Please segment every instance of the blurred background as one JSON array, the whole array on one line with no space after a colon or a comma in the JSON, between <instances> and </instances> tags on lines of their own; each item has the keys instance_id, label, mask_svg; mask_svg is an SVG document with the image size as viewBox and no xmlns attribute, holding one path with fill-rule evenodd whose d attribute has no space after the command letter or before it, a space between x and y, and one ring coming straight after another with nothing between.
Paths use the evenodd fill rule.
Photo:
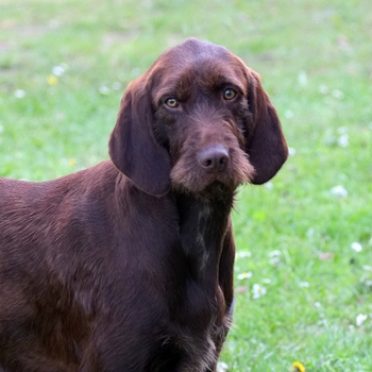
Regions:
<instances>
[{"instance_id":1,"label":"blurred background","mask_svg":"<svg viewBox=\"0 0 372 372\"><path fill-rule=\"evenodd\" d=\"M115 121L121 95L128 82L143 73L163 50L192 35L222 44L239 56L262 76L263 83L279 113L290 148L290 158L277 177L264 186L244 186L238 192L234 221L238 251L236 263L236 307L233 327L226 342L220 365L220 371L299 371L304 367L309 371L372 371L372 197L371 141L372 121L372 14L370 2L353 0L212 1L78 0L0 0L0 176L31 180L46 180L87 167L107 158L107 141Z\"/></svg>"}]
</instances>

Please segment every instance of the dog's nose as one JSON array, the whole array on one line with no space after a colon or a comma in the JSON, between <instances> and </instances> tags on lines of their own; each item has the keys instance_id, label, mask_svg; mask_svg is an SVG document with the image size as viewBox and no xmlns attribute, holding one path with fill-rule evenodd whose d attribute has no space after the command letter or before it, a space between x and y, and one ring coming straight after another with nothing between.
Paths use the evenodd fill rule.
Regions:
<instances>
[{"instance_id":1,"label":"dog's nose","mask_svg":"<svg viewBox=\"0 0 372 372\"><path fill-rule=\"evenodd\" d=\"M229 155L228 151L225 147L221 146L213 146L205 149L199 152L198 157L198 161L201 166L206 170L212 172L220 172L225 170L229 161Z\"/></svg>"}]
</instances>

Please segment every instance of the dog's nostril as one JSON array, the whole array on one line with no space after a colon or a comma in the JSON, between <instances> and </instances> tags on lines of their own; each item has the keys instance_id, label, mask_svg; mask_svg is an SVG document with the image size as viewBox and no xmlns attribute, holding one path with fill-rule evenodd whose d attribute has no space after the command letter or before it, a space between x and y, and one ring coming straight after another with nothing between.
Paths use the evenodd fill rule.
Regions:
<instances>
[{"instance_id":1,"label":"dog's nostril","mask_svg":"<svg viewBox=\"0 0 372 372\"><path fill-rule=\"evenodd\" d=\"M223 156L222 155L219 159L219 164L220 166L224 166L227 161L227 157Z\"/></svg>"},{"instance_id":2,"label":"dog's nostril","mask_svg":"<svg viewBox=\"0 0 372 372\"><path fill-rule=\"evenodd\" d=\"M222 146L214 146L201 151L198 155L199 164L204 168L209 171L222 171L226 168L229 158L228 150Z\"/></svg>"},{"instance_id":3,"label":"dog's nostril","mask_svg":"<svg viewBox=\"0 0 372 372\"><path fill-rule=\"evenodd\" d=\"M211 167L213 165L213 161L210 159L206 159L203 163L204 166L207 167Z\"/></svg>"}]
</instances>

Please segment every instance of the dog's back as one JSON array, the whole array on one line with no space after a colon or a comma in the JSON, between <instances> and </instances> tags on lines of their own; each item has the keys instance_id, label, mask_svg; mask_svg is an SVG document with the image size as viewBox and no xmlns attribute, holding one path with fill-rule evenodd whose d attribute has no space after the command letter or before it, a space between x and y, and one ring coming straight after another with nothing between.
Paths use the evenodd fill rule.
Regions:
<instances>
[{"instance_id":1,"label":"dog's back","mask_svg":"<svg viewBox=\"0 0 372 372\"><path fill-rule=\"evenodd\" d=\"M72 371L77 370L98 371L103 369L96 357L100 354L118 355L129 364L140 366L149 359L150 348L142 356L140 351L135 357L121 355L134 349L131 345L140 345L164 332L164 322L154 323L158 315L159 319L167 319L167 302L157 300L165 297L166 282L173 286L167 275L172 273L169 269L172 260L179 261L169 249L177 234L175 210L168 198L153 198L139 191L109 162L104 162L94 167L53 181L38 183L0 179L0 305L0 360L6 367L16 371ZM124 337L122 342L111 344L106 340ZM117 357L108 357L111 363L115 365Z\"/></svg>"},{"instance_id":2,"label":"dog's back","mask_svg":"<svg viewBox=\"0 0 372 372\"><path fill-rule=\"evenodd\" d=\"M83 188L94 188L94 184L86 182L90 171L83 171L54 181L38 183L0 179L0 359L10 370L25 371L62 371L71 368L78 357L80 345L88 331L87 315L82 303L88 304L91 299L77 297L83 293L83 288L74 288L74 277L77 282L85 276L85 286L89 285L88 273L81 272L82 265L90 261L87 252L83 253L84 247L88 249L85 233L98 231L101 226L97 223L96 229L88 230L81 223L87 224L92 218L90 211L95 212L93 203L84 212L83 204L88 204L93 192ZM87 221L79 212L90 216ZM96 179L103 172L95 172ZM92 255L100 255L97 249ZM96 198L95 203L100 203Z\"/></svg>"}]
</instances>

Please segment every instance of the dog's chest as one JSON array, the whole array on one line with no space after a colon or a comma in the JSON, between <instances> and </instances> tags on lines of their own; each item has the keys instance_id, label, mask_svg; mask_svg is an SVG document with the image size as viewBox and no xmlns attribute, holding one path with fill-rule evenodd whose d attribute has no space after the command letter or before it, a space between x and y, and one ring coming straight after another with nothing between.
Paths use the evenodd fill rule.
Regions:
<instances>
[{"instance_id":1,"label":"dog's chest","mask_svg":"<svg viewBox=\"0 0 372 372\"><path fill-rule=\"evenodd\" d=\"M171 310L171 315L174 333L172 338L185 355L187 362L184 369L180 367L179 371L201 371L206 370L214 364L217 354L214 336L220 317L216 291L218 287L217 266L220 247L220 241L210 234L213 225L212 216L212 211L209 205L204 205L187 218L181 229L181 237L180 241L184 262L183 279L180 286L177 290L181 293Z\"/></svg>"},{"instance_id":2,"label":"dog's chest","mask_svg":"<svg viewBox=\"0 0 372 372\"><path fill-rule=\"evenodd\" d=\"M203 287L191 281L188 285L187 305L185 303L180 313L184 315L184 319L180 319L176 324L177 334L175 338L183 350L188 361L188 368L184 371L200 371L207 370L209 366L213 365L216 357L216 345L213 336L217 323L217 305L215 298L206 293Z\"/></svg>"}]
</instances>

